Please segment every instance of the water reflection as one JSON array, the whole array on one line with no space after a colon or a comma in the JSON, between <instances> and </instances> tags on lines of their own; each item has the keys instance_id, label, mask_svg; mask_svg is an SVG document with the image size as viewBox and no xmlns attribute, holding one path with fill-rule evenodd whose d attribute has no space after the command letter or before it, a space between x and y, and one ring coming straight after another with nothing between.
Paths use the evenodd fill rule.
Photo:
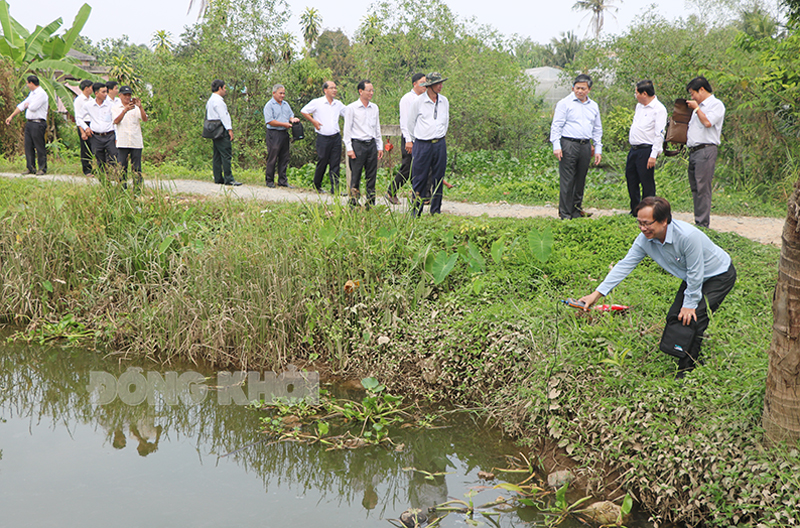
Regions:
<instances>
[{"instance_id":1,"label":"water reflection","mask_svg":"<svg viewBox=\"0 0 800 528\"><path fill-rule=\"evenodd\" d=\"M0 357L0 488L0 504L4 526L144 526L240 526L250 523L263 526L291 523L302 526L320 523L327 527L384 526L408 507L424 508L452 497L460 498L478 482L476 471L503 465L502 455L515 449L496 434L481 431L475 424L453 423L449 427L432 431L405 429L392 432L393 439L406 447L398 451L380 448L328 451L321 445L274 443L259 433L258 414L237 405L219 406L214 396L193 405L166 405L162 399L132 407L118 400L106 405L96 405L87 389L90 371L104 371L119 377L130 367L88 351L34 346L6 346ZM451 473L428 480L421 472L403 471L411 466L427 473ZM503 526L528 525L510 516ZM153 364L143 369L162 370ZM195 365L185 370L203 371ZM494 499L497 490L487 490Z\"/></svg>"}]
</instances>

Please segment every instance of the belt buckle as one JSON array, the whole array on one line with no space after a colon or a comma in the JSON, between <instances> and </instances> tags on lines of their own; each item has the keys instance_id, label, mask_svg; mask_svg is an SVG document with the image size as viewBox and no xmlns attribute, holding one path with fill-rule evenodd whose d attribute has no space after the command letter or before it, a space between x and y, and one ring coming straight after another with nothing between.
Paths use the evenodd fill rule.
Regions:
<instances>
[{"instance_id":1,"label":"belt buckle","mask_svg":"<svg viewBox=\"0 0 800 528\"><path fill-rule=\"evenodd\" d=\"M439 142L441 140L439 139L434 139L430 141L432 142L430 143L434 144Z\"/></svg>"}]
</instances>

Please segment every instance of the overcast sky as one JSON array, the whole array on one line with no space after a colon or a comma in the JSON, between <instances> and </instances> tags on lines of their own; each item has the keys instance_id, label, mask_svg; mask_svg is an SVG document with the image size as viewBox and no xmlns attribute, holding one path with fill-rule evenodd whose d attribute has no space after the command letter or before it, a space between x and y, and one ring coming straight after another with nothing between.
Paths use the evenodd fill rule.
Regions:
<instances>
[{"instance_id":1,"label":"overcast sky","mask_svg":"<svg viewBox=\"0 0 800 528\"><path fill-rule=\"evenodd\" d=\"M507 36L515 33L542 43L546 43L563 32L574 31L583 39L589 26L589 19L585 14L571 10L574 1L529 0L444 0L460 18L476 17L479 23L491 25ZM184 26L193 24L197 18L197 9L187 15L189 0L109 0L103 1L89 0L93 10L82 33L94 42L111 37L115 38L127 34L135 44L149 44L152 34L164 28L172 34L174 43L178 41ZM321 14L324 28L342 28L351 38L373 0L347 0L343 2L316 0L288 0L292 16L288 28L298 35L298 46L300 42L299 17L306 7L316 7ZM43 25L59 17L63 19L65 27L69 27L76 13L85 0L10 0L11 15L30 31L37 24ZM690 14L682 0L618 0L610 2L619 8L615 18L607 14L603 33L618 33L624 31L634 19L653 6L657 11L670 20Z\"/></svg>"}]
</instances>

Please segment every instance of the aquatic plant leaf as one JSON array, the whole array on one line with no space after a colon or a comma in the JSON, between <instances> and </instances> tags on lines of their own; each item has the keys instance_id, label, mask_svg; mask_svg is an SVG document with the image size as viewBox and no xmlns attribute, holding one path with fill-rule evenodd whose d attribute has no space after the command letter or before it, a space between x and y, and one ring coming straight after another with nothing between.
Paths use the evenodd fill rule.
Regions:
<instances>
[{"instance_id":1,"label":"aquatic plant leaf","mask_svg":"<svg viewBox=\"0 0 800 528\"><path fill-rule=\"evenodd\" d=\"M433 258L430 264L430 272L433 277L435 286L441 284L453 269L458 259L458 254L456 253L449 256L442 250L437 253Z\"/></svg>"},{"instance_id":2,"label":"aquatic plant leaf","mask_svg":"<svg viewBox=\"0 0 800 528\"><path fill-rule=\"evenodd\" d=\"M491 250L491 255L494 262L499 265L502 261L503 255L505 251L505 238L501 237L500 239L496 240L492 243Z\"/></svg>"},{"instance_id":3,"label":"aquatic plant leaf","mask_svg":"<svg viewBox=\"0 0 800 528\"><path fill-rule=\"evenodd\" d=\"M540 233L536 228L532 228L528 235L529 246L533 254L541 263L545 263L549 259L554 241L552 231L549 227Z\"/></svg>"}]
</instances>

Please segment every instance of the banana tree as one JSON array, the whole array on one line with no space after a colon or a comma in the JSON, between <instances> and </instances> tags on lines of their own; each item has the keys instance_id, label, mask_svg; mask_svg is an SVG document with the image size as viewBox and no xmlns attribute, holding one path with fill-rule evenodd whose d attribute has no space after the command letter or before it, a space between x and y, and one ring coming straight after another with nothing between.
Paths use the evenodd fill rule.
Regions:
<instances>
[{"instance_id":1,"label":"banana tree","mask_svg":"<svg viewBox=\"0 0 800 528\"><path fill-rule=\"evenodd\" d=\"M42 87L48 95L51 109L57 109L57 96L66 102L72 100L73 95L61 82L66 75L79 79L98 79L95 75L88 73L78 66L67 54L87 21L91 10L89 5L85 4L79 9L71 27L62 35L55 34L63 24L62 18L58 18L44 27L37 25L33 31L29 32L10 15L8 1L0 0L0 26L2 30L0 37L0 56L7 58L14 67L19 77L20 85L24 84L25 78L32 73L38 76Z\"/></svg>"}]
</instances>

